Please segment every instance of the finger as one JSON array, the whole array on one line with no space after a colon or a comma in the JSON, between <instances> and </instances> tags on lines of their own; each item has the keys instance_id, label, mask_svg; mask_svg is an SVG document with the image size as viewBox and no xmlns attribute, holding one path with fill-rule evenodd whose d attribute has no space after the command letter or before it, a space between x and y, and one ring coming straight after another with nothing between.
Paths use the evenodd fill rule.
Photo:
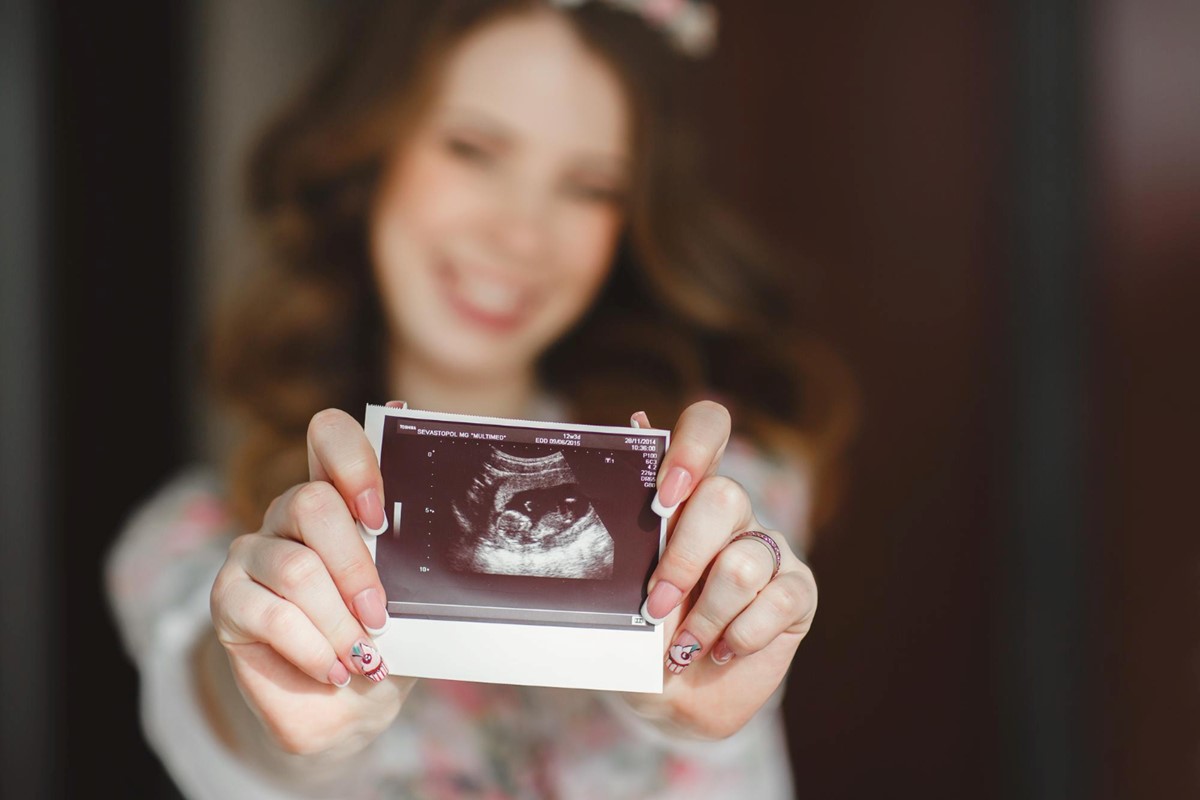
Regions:
<instances>
[{"instance_id":1,"label":"finger","mask_svg":"<svg viewBox=\"0 0 1200 800\"><path fill-rule=\"evenodd\" d=\"M704 652L720 639L727 626L751 604L772 578L775 566L774 557L759 543L744 539L729 544L717 554L708 573L701 594L678 629L672 646L668 649L667 666L674 673L682 672L694 657ZM686 652L689 658L681 661L678 657L681 652Z\"/></svg>"},{"instance_id":2,"label":"finger","mask_svg":"<svg viewBox=\"0 0 1200 800\"><path fill-rule=\"evenodd\" d=\"M389 408L407 409L408 405L406 401L400 400L394 400L386 402L385 407Z\"/></svg>"},{"instance_id":3,"label":"finger","mask_svg":"<svg viewBox=\"0 0 1200 800\"><path fill-rule=\"evenodd\" d=\"M337 409L328 409L317 413L311 420L307 434L308 459L310 480L329 482L335 486L366 531L378 536L388 528L383 503L383 482L375 452L368 441L361 425L346 413Z\"/></svg>"},{"instance_id":4,"label":"finger","mask_svg":"<svg viewBox=\"0 0 1200 800\"><path fill-rule=\"evenodd\" d=\"M765 648L785 633L797 634L802 638L809 630L817 608L817 589L811 573L805 565L797 569L782 573L762 590L754 601L727 626L721 638L712 649L712 659L719 664L725 664L735 657L745 657Z\"/></svg>"},{"instance_id":5,"label":"finger","mask_svg":"<svg viewBox=\"0 0 1200 800\"><path fill-rule=\"evenodd\" d=\"M648 583L649 591L641 615L653 624L660 624L695 587L714 559L729 543L733 532L739 532L753 525L754 520L749 497L741 485L726 476L712 476L702 480L681 514Z\"/></svg>"},{"instance_id":6,"label":"finger","mask_svg":"<svg viewBox=\"0 0 1200 800\"><path fill-rule=\"evenodd\" d=\"M721 405L711 401L702 401L690 405L681 415L672 434L670 446L660 467L657 479L658 490L652 504L653 510L662 517L669 518L683 501L687 500L697 483L705 477L714 474L729 438L731 422L729 412Z\"/></svg>"},{"instance_id":7,"label":"finger","mask_svg":"<svg viewBox=\"0 0 1200 800\"><path fill-rule=\"evenodd\" d=\"M343 688L350 683L350 673L329 642L298 607L247 577L222 584L215 584L212 599L212 615L218 638L227 648L248 644L260 643L265 644L314 680Z\"/></svg>"},{"instance_id":8,"label":"finger","mask_svg":"<svg viewBox=\"0 0 1200 800\"><path fill-rule=\"evenodd\" d=\"M380 635L388 624L385 592L370 554L342 497L331 484L315 480L290 489L270 506L264 519L264 530L303 545L317 556L323 572L330 578L340 594L345 608L351 609L371 635Z\"/></svg>"},{"instance_id":9,"label":"finger","mask_svg":"<svg viewBox=\"0 0 1200 800\"><path fill-rule=\"evenodd\" d=\"M387 673L373 641L365 635L357 620L351 614L320 557L308 547L290 540L271 537L248 537L248 542L239 548L239 560L249 577L289 602L303 612L339 656L345 666L380 681ZM366 652L375 653L364 666L355 656ZM377 674L377 668L383 668L382 674Z\"/></svg>"}]
</instances>

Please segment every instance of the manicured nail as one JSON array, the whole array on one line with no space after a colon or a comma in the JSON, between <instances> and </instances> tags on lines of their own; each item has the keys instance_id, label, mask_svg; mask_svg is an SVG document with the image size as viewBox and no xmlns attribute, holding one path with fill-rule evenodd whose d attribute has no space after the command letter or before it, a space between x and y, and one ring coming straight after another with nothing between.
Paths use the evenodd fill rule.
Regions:
<instances>
[{"instance_id":1,"label":"manicured nail","mask_svg":"<svg viewBox=\"0 0 1200 800\"><path fill-rule=\"evenodd\" d=\"M367 639L359 639L351 648L351 657L362 674L375 682L380 682L389 676L387 667L374 644Z\"/></svg>"},{"instance_id":2,"label":"manicured nail","mask_svg":"<svg viewBox=\"0 0 1200 800\"><path fill-rule=\"evenodd\" d=\"M697 639L687 631L682 631L676 638L675 642L669 649L665 661L666 668L676 674L682 673L691 663L694 657L701 651L702 647Z\"/></svg>"},{"instance_id":3,"label":"manicured nail","mask_svg":"<svg viewBox=\"0 0 1200 800\"><path fill-rule=\"evenodd\" d=\"M387 530L387 521L378 492L373 488L364 491L356 498L356 509L359 520L363 525L364 529L371 535L378 536Z\"/></svg>"},{"instance_id":4,"label":"manicured nail","mask_svg":"<svg viewBox=\"0 0 1200 800\"><path fill-rule=\"evenodd\" d=\"M726 665L735 655L723 638L712 649L710 656L715 663L719 665Z\"/></svg>"},{"instance_id":5,"label":"manicured nail","mask_svg":"<svg viewBox=\"0 0 1200 800\"><path fill-rule=\"evenodd\" d=\"M648 621L655 625L661 624L665 619L678 605L683 595L682 591L669 582L659 581L650 592L641 610L641 616Z\"/></svg>"},{"instance_id":6,"label":"manicured nail","mask_svg":"<svg viewBox=\"0 0 1200 800\"><path fill-rule=\"evenodd\" d=\"M328 681L339 688L344 688L349 685L351 679L351 675L345 666L338 660L328 673Z\"/></svg>"},{"instance_id":7,"label":"manicured nail","mask_svg":"<svg viewBox=\"0 0 1200 800\"><path fill-rule=\"evenodd\" d=\"M690 473L681 467L676 466L671 469L664 479L652 503L652 510L661 517L668 518L674 513L691 484L692 479Z\"/></svg>"},{"instance_id":8,"label":"manicured nail","mask_svg":"<svg viewBox=\"0 0 1200 800\"><path fill-rule=\"evenodd\" d=\"M644 411L639 411L631 415L630 421L631 427L640 429L641 428L651 428L647 415Z\"/></svg>"},{"instance_id":9,"label":"manicured nail","mask_svg":"<svg viewBox=\"0 0 1200 800\"><path fill-rule=\"evenodd\" d=\"M407 409L408 405L406 401L400 400L392 400L394 401L389 401L384 405L389 408Z\"/></svg>"},{"instance_id":10,"label":"manicured nail","mask_svg":"<svg viewBox=\"0 0 1200 800\"><path fill-rule=\"evenodd\" d=\"M639 421L637 420L636 415L630 417L630 422L632 428L638 429L641 427Z\"/></svg>"},{"instance_id":11,"label":"manicured nail","mask_svg":"<svg viewBox=\"0 0 1200 800\"><path fill-rule=\"evenodd\" d=\"M380 592L377 588L370 588L361 592L354 598L353 603L355 613L366 629L373 636L379 636L388 628L389 618L386 607Z\"/></svg>"}]
</instances>

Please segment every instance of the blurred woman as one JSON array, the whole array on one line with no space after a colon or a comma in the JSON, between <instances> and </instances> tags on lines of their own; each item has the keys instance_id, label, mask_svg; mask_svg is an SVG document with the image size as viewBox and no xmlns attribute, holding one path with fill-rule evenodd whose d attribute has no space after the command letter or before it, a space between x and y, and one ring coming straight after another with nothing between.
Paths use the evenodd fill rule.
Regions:
<instances>
[{"instance_id":1,"label":"blurred woman","mask_svg":"<svg viewBox=\"0 0 1200 800\"><path fill-rule=\"evenodd\" d=\"M792 788L777 709L784 676L816 610L816 585L802 560L817 486L846 431L833 373L813 369L795 319L797 280L771 263L703 188L685 91L696 56L711 43L714 19L709 8L692 2L415 2L376 7L348 29L344 45L263 137L249 166L252 206L272 258L216 329L216 381L243 424L224 482L203 471L178 477L140 510L109 559L110 588L122 633L143 674L143 716L149 737L182 789L192 796L557 797L791 796ZM648 583L643 615L666 626L664 693L638 696L386 677L372 638L387 625L385 592L357 529L386 526L380 470L357 418L365 404L388 396L422 409L509 417L647 426L677 421L659 475L655 510L672 520L666 549Z\"/></svg>"}]
</instances>

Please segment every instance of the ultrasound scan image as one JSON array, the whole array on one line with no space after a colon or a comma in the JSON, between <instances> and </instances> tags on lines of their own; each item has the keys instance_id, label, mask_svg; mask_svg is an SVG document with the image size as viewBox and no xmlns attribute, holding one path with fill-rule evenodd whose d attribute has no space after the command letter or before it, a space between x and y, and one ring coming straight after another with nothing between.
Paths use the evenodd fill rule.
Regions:
<instances>
[{"instance_id":1,"label":"ultrasound scan image","mask_svg":"<svg viewBox=\"0 0 1200 800\"><path fill-rule=\"evenodd\" d=\"M540 457L521 457L494 447L462 498L453 501L452 508L461 537L449 555L450 568L460 572L536 577L608 580L613 577L614 541L560 450Z\"/></svg>"},{"instance_id":2,"label":"ultrasound scan image","mask_svg":"<svg viewBox=\"0 0 1200 800\"><path fill-rule=\"evenodd\" d=\"M656 474L667 441L632 431L597 431L468 420L410 418L397 413L380 436L380 465L391 532L376 539L376 562L393 616L654 631L639 615L647 579L656 565L664 522L651 508Z\"/></svg>"}]
</instances>

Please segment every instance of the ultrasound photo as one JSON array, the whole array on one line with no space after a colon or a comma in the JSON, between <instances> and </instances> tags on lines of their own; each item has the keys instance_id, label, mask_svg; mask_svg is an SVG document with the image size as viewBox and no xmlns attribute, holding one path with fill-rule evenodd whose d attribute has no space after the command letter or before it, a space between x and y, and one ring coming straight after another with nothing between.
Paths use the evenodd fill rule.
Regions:
<instances>
[{"instance_id":1,"label":"ultrasound photo","mask_svg":"<svg viewBox=\"0 0 1200 800\"><path fill-rule=\"evenodd\" d=\"M388 524L383 534L362 533L386 592L390 626L376 641L391 673L421 678L631 692L662 692L665 630L640 616L646 587L665 542L667 523L651 509L659 467L670 442L670 431L479 417L369 405L363 426L379 458Z\"/></svg>"},{"instance_id":2,"label":"ultrasound photo","mask_svg":"<svg viewBox=\"0 0 1200 800\"><path fill-rule=\"evenodd\" d=\"M545 426L501 420L472 422L446 415L390 410L381 435L380 458L390 530L375 540L376 561L388 599L388 612L396 616L650 630L640 615L646 581L655 566L663 533L662 521L650 508L658 465L665 448L665 436L587 426Z\"/></svg>"},{"instance_id":3,"label":"ultrasound photo","mask_svg":"<svg viewBox=\"0 0 1200 800\"><path fill-rule=\"evenodd\" d=\"M455 501L452 508L462 537L450 556L450 563L456 571L502 575L611 580L614 561L614 541L560 450L541 457L521 457L493 447L463 499Z\"/></svg>"}]
</instances>

